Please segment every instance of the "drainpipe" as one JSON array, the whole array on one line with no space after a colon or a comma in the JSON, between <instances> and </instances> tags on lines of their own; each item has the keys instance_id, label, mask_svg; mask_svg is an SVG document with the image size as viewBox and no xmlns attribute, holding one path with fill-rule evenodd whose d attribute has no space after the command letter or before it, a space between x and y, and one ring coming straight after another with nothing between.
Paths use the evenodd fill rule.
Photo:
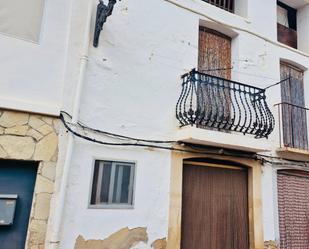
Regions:
<instances>
[{"instance_id":1,"label":"drainpipe","mask_svg":"<svg viewBox=\"0 0 309 249\"><path fill-rule=\"evenodd\" d=\"M72 154L74 146L74 137L72 133L69 133L68 136L69 136L68 140L67 149L60 185L59 196L56 200L56 205L55 212L52 224L51 246L50 247L51 249L55 249L59 248L60 244L60 234L65 203L66 194L66 190L68 182L70 169L72 158ZM74 98L72 114L72 119L71 121L73 124L77 124L79 118L80 102L86 70L88 62L89 47L90 39L91 22L93 2L92 0L89 1L87 15L85 21L86 24L85 27L84 37L81 51L80 64L78 83L76 89L76 93Z\"/></svg>"}]
</instances>

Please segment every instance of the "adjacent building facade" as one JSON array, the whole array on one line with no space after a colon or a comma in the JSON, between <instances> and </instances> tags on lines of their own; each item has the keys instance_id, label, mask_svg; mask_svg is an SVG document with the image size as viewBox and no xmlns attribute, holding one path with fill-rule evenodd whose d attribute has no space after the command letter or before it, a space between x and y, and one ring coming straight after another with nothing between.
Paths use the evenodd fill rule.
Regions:
<instances>
[{"instance_id":1,"label":"adjacent building facade","mask_svg":"<svg viewBox=\"0 0 309 249\"><path fill-rule=\"evenodd\" d=\"M58 159L60 130L59 112L61 108L65 71L67 44L67 38L69 31L70 9L70 1L1 1L0 5L1 11L0 15L1 76L2 74L0 101L0 158L0 197L1 201L0 222L0 234L1 248L44 248L50 215L50 204L55 195L55 182L57 171L59 175Z\"/></svg>"},{"instance_id":2,"label":"adjacent building facade","mask_svg":"<svg viewBox=\"0 0 309 249\"><path fill-rule=\"evenodd\" d=\"M0 2L3 6L0 43L3 49L2 76L0 99L0 210L6 210L0 218L0 238L5 248L49 249L154 248L182 249L203 248L259 249L266 248L309 248L308 230L309 172L308 128L309 6L307 0L251 0L204 1L200 0L127 0L100 4L98 10L96 1L30 1L26 4L13 1L9 4ZM103 26L97 46L93 46L94 33Z\"/></svg>"}]
</instances>

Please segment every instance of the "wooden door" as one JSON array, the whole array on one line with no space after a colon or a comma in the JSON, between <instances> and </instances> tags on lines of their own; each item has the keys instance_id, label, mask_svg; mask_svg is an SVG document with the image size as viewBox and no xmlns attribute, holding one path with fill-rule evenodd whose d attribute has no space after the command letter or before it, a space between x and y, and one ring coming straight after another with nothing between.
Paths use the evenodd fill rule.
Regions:
<instances>
[{"instance_id":1,"label":"wooden door","mask_svg":"<svg viewBox=\"0 0 309 249\"><path fill-rule=\"evenodd\" d=\"M225 35L213 30L203 27L199 27L199 44L198 65L198 69L200 72L204 72L211 75L221 77L227 79L231 79L231 38ZM221 70L213 70L215 69L223 69Z\"/></svg>"},{"instance_id":2,"label":"wooden door","mask_svg":"<svg viewBox=\"0 0 309 249\"><path fill-rule=\"evenodd\" d=\"M293 171L278 171L278 199L279 217L280 239L280 249L309 249L309 172Z\"/></svg>"},{"instance_id":3,"label":"wooden door","mask_svg":"<svg viewBox=\"0 0 309 249\"><path fill-rule=\"evenodd\" d=\"M36 179L37 169L37 163L35 162L20 161L6 160L0 160L0 195L16 195L18 196L16 204L16 208L14 217L13 224L8 226L0 226L0 249L24 249L25 245L28 227L30 213L32 204L33 194Z\"/></svg>"},{"instance_id":4,"label":"wooden door","mask_svg":"<svg viewBox=\"0 0 309 249\"><path fill-rule=\"evenodd\" d=\"M209 126L216 129L228 128L230 124L231 114L231 98L229 86L230 86L230 82L224 79L231 80L231 38L218 32L204 27L200 27L199 32L199 43L198 66L198 71L209 75L216 76L216 78L212 78L212 84L199 84L198 87L199 87L197 103L201 112L205 114L211 125L206 125L209 130ZM201 117L201 121L198 122L198 127L202 128L206 128L203 122L203 117Z\"/></svg>"},{"instance_id":5,"label":"wooden door","mask_svg":"<svg viewBox=\"0 0 309 249\"><path fill-rule=\"evenodd\" d=\"M248 223L248 197L247 170L240 168L235 168L231 169L202 166L184 165L183 176L183 187L182 222L181 249L249 249Z\"/></svg>"},{"instance_id":6,"label":"wooden door","mask_svg":"<svg viewBox=\"0 0 309 249\"><path fill-rule=\"evenodd\" d=\"M283 140L284 146L301 149L307 150L308 148L307 124L306 117L306 110L300 108L305 106L304 92L303 75L303 71L295 67L285 63L281 63L281 80L289 78L291 79L286 81L281 84L281 94L282 102L290 103L292 105L284 104L282 106L282 116Z\"/></svg>"}]
</instances>

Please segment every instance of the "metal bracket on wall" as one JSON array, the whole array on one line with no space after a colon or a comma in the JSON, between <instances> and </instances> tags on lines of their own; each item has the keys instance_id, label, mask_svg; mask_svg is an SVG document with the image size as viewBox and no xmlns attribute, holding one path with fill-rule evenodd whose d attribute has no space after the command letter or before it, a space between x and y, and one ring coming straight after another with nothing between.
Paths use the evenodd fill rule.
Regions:
<instances>
[{"instance_id":1,"label":"metal bracket on wall","mask_svg":"<svg viewBox=\"0 0 309 249\"><path fill-rule=\"evenodd\" d=\"M99 0L99 3L97 7L97 12L96 17L95 28L93 45L94 47L98 47L99 40L100 34L103 29L103 26L106 21L108 16L112 15L113 10L115 3L116 5L116 0L109 0L108 5L104 4L103 0Z\"/></svg>"}]
</instances>

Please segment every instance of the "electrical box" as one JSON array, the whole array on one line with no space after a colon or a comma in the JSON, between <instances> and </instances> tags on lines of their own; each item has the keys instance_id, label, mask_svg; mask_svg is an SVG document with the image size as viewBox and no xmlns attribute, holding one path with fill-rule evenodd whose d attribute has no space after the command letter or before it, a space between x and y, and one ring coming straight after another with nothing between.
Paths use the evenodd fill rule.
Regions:
<instances>
[{"instance_id":1,"label":"electrical box","mask_svg":"<svg viewBox=\"0 0 309 249\"><path fill-rule=\"evenodd\" d=\"M17 199L19 197L16 195L8 195L0 194L0 226L9 226L13 224L15 211Z\"/></svg>"}]
</instances>

